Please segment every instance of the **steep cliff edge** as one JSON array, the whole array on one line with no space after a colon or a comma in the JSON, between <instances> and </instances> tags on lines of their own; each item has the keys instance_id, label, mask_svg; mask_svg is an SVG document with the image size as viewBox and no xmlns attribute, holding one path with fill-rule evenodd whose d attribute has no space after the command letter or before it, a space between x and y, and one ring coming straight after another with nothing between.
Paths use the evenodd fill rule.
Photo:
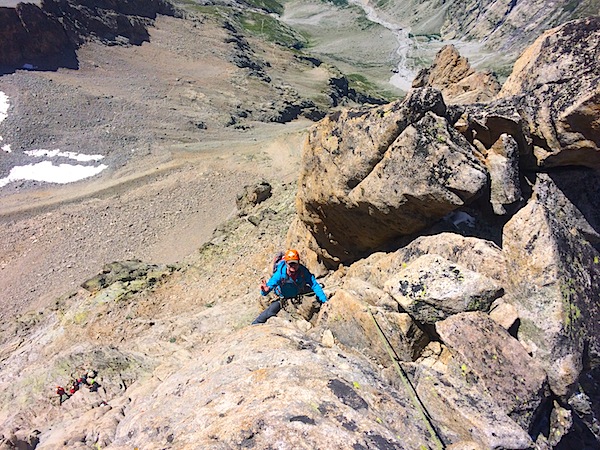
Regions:
<instances>
[{"instance_id":1,"label":"steep cliff edge","mask_svg":"<svg viewBox=\"0 0 600 450\"><path fill-rule=\"evenodd\" d=\"M77 68L76 50L85 40L95 39L105 42L140 45L143 41L149 41L148 27L157 14L175 15L176 11L170 3L160 0L155 1L99 2L90 3L65 0L44 0L40 7L31 3L18 3L15 8L0 8L1 37L3 44L0 53L0 68L4 73L27 65L41 69L55 69L59 67Z\"/></svg>"}]
</instances>

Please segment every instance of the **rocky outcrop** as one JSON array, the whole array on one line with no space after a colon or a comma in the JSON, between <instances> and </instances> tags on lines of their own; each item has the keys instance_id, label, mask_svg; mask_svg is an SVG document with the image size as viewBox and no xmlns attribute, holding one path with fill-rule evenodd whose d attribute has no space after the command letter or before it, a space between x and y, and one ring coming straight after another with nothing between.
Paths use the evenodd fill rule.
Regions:
<instances>
[{"instance_id":1,"label":"rocky outcrop","mask_svg":"<svg viewBox=\"0 0 600 450\"><path fill-rule=\"evenodd\" d=\"M600 128L598 124L600 73L598 69L599 52L596 43L600 38L600 18L588 18L566 24L543 35L519 58L512 73L499 94L499 100L482 107L478 105L467 106L465 136L485 155L496 153L492 147L504 148L503 152L507 153L513 144L500 137L505 134L511 137L518 149L519 165L530 170L536 170L575 165L598 169L600 165Z\"/></svg>"},{"instance_id":2,"label":"rocky outcrop","mask_svg":"<svg viewBox=\"0 0 600 450\"><path fill-rule=\"evenodd\" d=\"M240 215L247 215L253 208L267 199L272 195L272 187L265 179L253 185L245 186L242 192L236 197L236 204Z\"/></svg>"},{"instance_id":3,"label":"rocky outcrop","mask_svg":"<svg viewBox=\"0 0 600 450\"><path fill-rule=\"evenodd\" d=\"M600 169L600 126L598 119L600 108L600 73L597 68L600 57L600 17L592 17L578 21L570 22L560 27L546 32L520 57L498 96L505 98L512 95L528 125L533 141L533 151L539 166L547 167L579 165Z\"/></svg>"},{"instance_id":4,"label":"rocky outcrop","mask_svg":"<svg viewBox=\"0 0 600 450\"><path fill-rule=\"evenodd\" d=\"M324 119L310 133L303 152L303 165L298 196L299 231L306 237L296 239L326 266L333 267L351 262L369 253L386 248L394 241L423 230L453 211L471 204L485 194L490 197L483 201L493 214L509 218L524 202L531 193L519 169L538 170L542 168L577 165L600 168L600 130L597 126L596 92L599 87L597 42L600 19L591 18L567 24L546 34L524 54L498 100L487 105L466 105L461 120L456 119L463 110L458 107L447 107L436 91L429 87L412 91L404 101L381 107L339 113ZM565 53L564 61L555 69L550 61L562 60Z\"/></svg>"},{"instance_id":5,"label":"rocky outcrop","mask_svg":"<svg viewBox=\"0 0 600 450\"><path fill-rule=\"evenodd\" d=\"M347 262L381 248L398 237L414 233L437 221L453 210L474 200L481 194L487 183L487 170L474 155L471 145L450 124L448 114L439 92L429 88L413 91L404 101L369 110L344 112L324 119L310 133L303 152L303 168L300 175L298 199L299 217L315 238L322 251L320 256L332 263Z\"/></svg>"},{"instance_id":6,"label":"rocky outcrop","mask_svg":"<svg viewBox=\"0 0 600 450\"><path fill-rule=\"evenodd\" d=\"M115 445L150 442L188 442L200 448L209 448L216 442L231 448L266 448L300 442L309 448L415 448L432 445L423 421L402 391L394 389L379 390L382 380L375 372L361 375L353 369L365 363L362 358L327 348L310 340L297 330L276 320L270 325L241 330L222 343L214 345L201 355L202 368L193 362L181 368L157 386L156 395L140 398L136 409L145 410L143 422L133 415L121 421L114 440ZM165 413L179 411L168 428L164 427ZM184 413L185 405L198 404L192 415ZM302 349L291 353L290 348Z\"/></svg>"},{"instance_id":7,"label":"rocky outcrop","mask_svg":"<svg viewBox=\"0 0 600 450\"><path fill-rule=\"evenodd\" d=\"M526 431L507 415L495 401L493 397L480 386L474 383L469 370L465 370L464 375L448 377L447 375L425 367L418 367L415 371L414 380L416 391L420 399L427 404L428 411L443 441L449 443L446 448L450 449L481 450L493 448L518 449L533 448L533 441ZM486 411L485 415L480 413Z\"/></svg>"},{"instance_id":8,"label":"rocky outcrop","mask_svg":"<svg viewBox=\"0 0 600 450\"><path fill-rule=\"evenodd\" d=\"M20 3L14 8L0 7L0 39L3 43L0 49L0 69L7 70L16 67L20 67L27 63L39 66L45 58L61 56L67 59L75 60L75 45L70 39L64 28L57 18L49 15L36 5L29 3Z\"/></svg>"},{"instance_id":9,"label":"rocky outcrop","mask_svg":"<svg viewBox=\"0 0 600 450\"><path fill-rule=\"evenodd\" d=\"M428 68L422 69L413 80L412 87L417 88L429 86L440 90L447 104L461 104L481 102L486 102L494 99L500 90L501 86L494 74L488 71L484 72L476 71L472 68L467 59L461 56L453 45L445 45L437 54L432 65Z\"/></svg>"},{"instance_id":10,"label":"rocky outcrop","mask_svg":"<svg viewBox=\"0 0 600 450\"><path fill-rule=\"evenodd\" d=\"M333 113L309 132L297 200L298 219L290 226L292 193L278 193L260 182L240 195L240 208L261 220L234 216L180 270L133 261L114 263L51 307L16 321L0 338L0 447L197 448L284 448L302 445L311 448L336 449L396 448L505 449L596 448L600 442L598 381L600 377L599 238L600 174L592 169L573 166L557 168L538 159L539 136L531 128L519 93L485 106L448 107L437 90L422 87L400 103ZM260 326L248 326L257 313L258 282L267 253L282 246L287 228L290 242L303 242L312 250L302 261L311 266L325 262L331 269L322 280L330 297L312 323L284 312ZM91 365L99 370L103 393L78 392L61 406L48 387ZM491 228L497 240L484 239L484 228Z\"/></svg>"},{"instance_id":11,"label":"rocky outcrop","mask_svg":"<svg viewBox=\"0 0 600 450\"><path fill-rule=\"evenodd\" d=\"M581 238L576 227L570 227L572 218L552 208L563 195L547 176L540 175L534 189L534 198L508 222L504 230L504 247L510 262L510 290L518 295L515 299L521 322L519 338L532 354L545 365L553 392L562 396L568 396L573 393L582 370L585 358L596 359L599 346L597 329L600 310L595 300L600 295L597 284L593 282L600 274L597 252L590 243Z\"/></svg>"},{"instance_id":12,"label":"rocky outcrop","mask_svg":"<svg viewBox=\"0 0 600 450\"><path fill-rule=\"evenodd\" d=\"M102 292L101 297L106 301L120 299L124 296L143 290L158 283L178 268L174 265L157 265L145 263L139 260L131 260L129 261L119 261L104 265L101 273L85 281L81 286L90 292L95 293Z\"/></svg>"},{"instance_id":13,"label":"rocky outcrop","mask_svg":"<svg viewBox=\"0 0 600 450\"><path fill-rule=\"evenodd\" d=\"M74 0L45 0L40 7L32 3L20 3L14 8L0 8L0 34L3 44L0 53L0 67L6 72L26 65L31 68L52 69L62 66L77 68L75 49L86 40L93 39L107 44L138 45L149 40L148 27L157 14L176 15L176 10L169 2L162 0L143 1L131 0L122 2L112 1L91 2Z\"/></svg>"},{"instance_id":14,"label":"rocky outcrop","mask_svg":"<svg viewBox=\"0 0 600 450\"><path fill-rule=\"evenodd\" d=\"M289 237L303 242L321 264L340 267L344 279L319 321L331 331L339 343L359 350L385 365L390 365L380 331L411 375L419 395L445 444L472 441L483 448L521 448L575 445L600 438L597 422L600 404L592 384L597 380L599 339L598 278L598 197L597 108L594 103L598 83L596 18L569 23L545 35L522 58L499 98L485 105L446 106L430 89L413 90L404 103L329 116L310 132L303 155L304 161L297 202L298 222L292 231L305 237ZM494 243L483 240L482 223L502 234ZM482 410L500 426L491 434L487 422L476 419ZM456 232L473 234L470 238L439 232L452 222ZM408 243L414 232L430 233ZM451 176L444 170L446 161L454 168ZM459 197L455 202L439 186ZM578 124L576 134L564 124ZM463 137L456 138L449 128L459 130ZM554 67L544 61L564 61Z\"/></svg>"},{"instance_id":15,"label":"rocky outcrop","mask_svg":"<svg viewBox=\"0 0 600 450\"><path fill-rule=\"evenodd\" d=\"M91 2L84 0L45 0L41 7L47 14L60 19L71 39L80 43L88 39L95 39L107 43L141 45L141 43L149 40L148 27L158 14L175 15L175 8L166 0L152 0L148 1L132 0L122 1L104 0L97 2Z\"/></svg>"},{"instance_id":16,"label":"rocky outcrop","mask_svg":"<svg viewBox=\"0 0 600 450\"><path fill-rule=\"evenodd\" d=\"M436 323L436 329L442 341L451 349L458 366L466 365L465 372L473 376L509 416L526 430L536 420L540 405L547 395L546 373L539 361L529 356L522 345L491 319L488 315L481 312L468 312L454 315L443 321ZM486 343L483 345L473 345L473 343Z\"/></svg>"}]
</instances>

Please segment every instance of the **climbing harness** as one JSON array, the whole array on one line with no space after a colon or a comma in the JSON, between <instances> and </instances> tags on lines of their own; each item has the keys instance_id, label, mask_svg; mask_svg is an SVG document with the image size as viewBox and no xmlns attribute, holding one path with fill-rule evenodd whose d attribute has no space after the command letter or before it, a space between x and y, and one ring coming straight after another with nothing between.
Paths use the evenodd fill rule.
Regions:
<instances>
[{"instance_id":1,"label":"climbing harness","mask_svg":"<svg viewBox=\"0 0 600 450\"><path fill-rule=\"evenodd\" d=\"M414 405L419 412L430 434L431 438L439 449L444 449L444 446L440 438L434 428L429 415L425 407L419 398L417 392L410 382L406 374L399 363L400 359L390 343L369 307L367 307L368 312L374 324L379 336L391 359L393 364L401 379Z\"/></svg>"}]
</instances>

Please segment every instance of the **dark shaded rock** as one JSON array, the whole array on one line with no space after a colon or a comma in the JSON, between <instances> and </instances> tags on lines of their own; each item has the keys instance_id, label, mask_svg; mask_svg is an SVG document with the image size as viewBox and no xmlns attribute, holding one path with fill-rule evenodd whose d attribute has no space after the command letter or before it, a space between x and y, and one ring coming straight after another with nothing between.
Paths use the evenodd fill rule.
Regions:
<instances>
[{"instance_id":1,"label":"dark shaded rock","mask_svg":"<svg viewBox=\"0 0 600 450\"><path fill-rule=\"evenodd\" d=\"M229 32L229 36L226 40L227 43L233 44L233 52L231 56L231 62L240 68L248 69L250 75L255 77L267 83L271 83L271 79L266 72L266 69L269 65L269 63L259 58L243 35L239 32L231 22L227 21L224 25L223 28Z\"/></svg>"},{"instance_id":2,"label":"dark shaded rock","mask_svg":"<svg viewBox=\"0 0 600 450\"><path fill-rule=\"evenodd\" d=\"M354 391L353 387L337 379L331 379L327 385L334 395L339 398L342 403L346 405L351 407L356 410L364 409L368 409L368 405L364 399Z\"/></svg>"},{"instance_id":3,"label":"dark shaded rock","mask_svg":"<svg viewBox=\"0 0 600 450\"><path fill-rule=\"evenodd\" d=\"M44 11L34 4L26 3L19 3L16 8L0 8L0 55L0 69L4 72L11 71L26 64L43 68L56 69L62 61L70 67L78 67L75 53L76 43L70 39L58 18Z\"/></svg>"},{"instance_id":4,"label":"dark shaded rock","mask_svg":"<svg viewBox=\"0 0 600 450\"><path fill-rule=\"evenodd\" d=\"M336 78L332 78L328 81L332 91L329 94L332 101L332 106L338 106L346 98L361 104L367 104L382 105L388 102L383 98L365 94L357 91L349 86L349 81L344 75Z\"/></svg>"},{"instance_id":5,"label":"dark shaded rock","mask_svg":"<svg viewBox=\"0 0 600 450\"><path fill-rule=\"evenodd\" d=\"M570 230L575 229L600 251L600 173L596 171L571 168L567 168L563 170L556 170L546 174L539 174L534 192L538 199L546 204L549 210L553 211L556 217Z\"/></svg>"},{"instance_id":6,"label":"dark shaded rock","mask_svg":"<svg viewBox=\"0 0 600 450\"><path fill-rule=\"evenodd\" d=\"M0 37L3 45L0 51L0 68L4 72L10 72L26 64L32 68L43 70L55 70L59 67L79 68L75 51L85 40L95 40L112 45L138 45L149 40L148 28L158 14L177 16L181 14L167 0L130 0L122 1L104 0L96 2L84 0L44 0L41 7L28 3L20 3L14 8L0 8Z\"/></svg>"}]
</instances>

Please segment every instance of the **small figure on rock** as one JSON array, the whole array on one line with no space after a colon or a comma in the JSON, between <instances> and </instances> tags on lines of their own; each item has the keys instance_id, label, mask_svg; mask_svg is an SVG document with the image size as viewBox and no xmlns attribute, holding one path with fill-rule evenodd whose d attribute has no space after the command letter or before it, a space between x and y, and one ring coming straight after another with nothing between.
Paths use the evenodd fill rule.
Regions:
<instances>
[{"instance_id":1,"label":"small figure on rock","mask_svg":"<svg viewBox=\"0 0 600 450\"><path fill-rule=\"evenodd\" d=\"M310 317L320 305L327 301L327 297L322 288L314 276L304 265L300 264L300 257L297 250L291 249L284 253L280 261L275 261L274 266L273 274L268 281L263 279L260 287L262 296L266 296L272 291L278 298L266 308L251 324L260 324L264 323L271 317L276 315L287 302L298 303L298 311L306 320L310 320ZM314 293L319 303L315 303L310 297L301 298L299 297L309 293Z\"/></svg>"},{"instance_id":2,"label":"small figure on rock","mask_svg":"<svg viewBox=\"0 0 600 450\"><path fill-rule=\"evenodd\" d=\"M70 395L72 395L79 390L79 383L76 381L74 381L69 391Z\"/></svg>"},{"instance_id":3,"label":"small figure on rock","mask_svg":"<svg viewBox=\"0 0 600 450\"><path fill-rule=\"evenodd\" d=\"M62 386L57 386L56 394L59 396L59 404L61 405L67 400L71 397L69 395Z\"/></svg>"},{"instance_id":4,"label":"small figure on rock","mask_svg":"<svg viewBox=\"0 0 600 450\"><path fill-rule=\"evenodd\" d=\"M87 384L90 392L97 392L99 387L100 387L99 383L94 379L90 378L87 379Z\"/></svg>"}]
</instances>

